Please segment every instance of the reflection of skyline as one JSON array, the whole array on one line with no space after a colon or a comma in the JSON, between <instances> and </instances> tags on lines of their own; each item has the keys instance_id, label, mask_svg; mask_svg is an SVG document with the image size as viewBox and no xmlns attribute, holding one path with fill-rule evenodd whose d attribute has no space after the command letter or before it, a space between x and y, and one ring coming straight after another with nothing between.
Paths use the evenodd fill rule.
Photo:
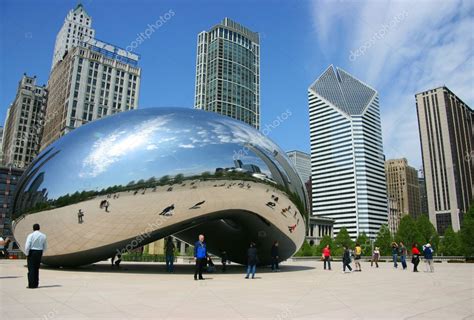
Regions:
<instances>
[{"instance_id":1,"label":"reflection of skyline","mask_svg":"<svg viewBox=\"0 0 474 320\"><path fill-rule=\"evenodd\" d=\"M173 176L180 173L186 176L207 172L213 172L218 167L234 167L233 153L236 149L240 149L246 142L261 143L263 148L276 148L275 144L264 137L252 137L261 134L244 124L237 123L233 120L198 111L183 109L167 114L164 108L157 112L152 109L129 112L101 120L74 131L74 135L68 134L53 146L69 156L53 163L45 163L41 171L52 172L64 178L60 182L45 174L44 185L48 187L48 195L53 199L65 194L85 190L100 190L112 185L125 184L132 180L146 179L168 175ZM259 167L263 173L271 177L271 172L259 156L250 152L245 157L245 161ZM73 172L72 168L81 168L77 172ZM196 121L202 117L204 121Z\"/></svg>"}]
</instances>

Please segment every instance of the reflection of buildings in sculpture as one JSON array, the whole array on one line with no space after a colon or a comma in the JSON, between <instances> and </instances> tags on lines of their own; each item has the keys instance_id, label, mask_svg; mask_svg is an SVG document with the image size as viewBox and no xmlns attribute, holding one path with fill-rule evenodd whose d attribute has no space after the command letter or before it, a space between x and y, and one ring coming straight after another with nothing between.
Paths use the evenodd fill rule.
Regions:
<instances>
[{"instance_id":1,"label":"reflection of buildings in sculpture","mask_svg":"<svg viewBox=\"0 0 474 320\"><path fill-rule=\"evenodd\" d=\"M41 150L63 135L80 126L94 120L120 112L135 109L138 105L138 101L141 71L138 65L139 56L111 44L92 38L89 31L74 42L58 61L56 53L64 51L64 44L61 43L59 34L56 45L52 68L48 83L49 96L45 116L48 120L45 124L41 144Z\"/></svg>"},{"instance_id":2,"label":"reflection of buildings in sculpture","mask_svg":"<svg viewBox=\"0 0 474 320\"><path fill-rule=\"evenodd\" d=\"M302 181L305 183L310 179L311 173L311 158L310 154L301 151L295 150L291 151L286 152L291 162L300 176Z\"/></svg>"},{"instance_id":3,"label":"reflection of buildings in sculpture","mask_svg":"<svg viewBox=\"0 0 474 320\"><path fill-rule=\"evenodd\" d=\"M468 211L474 196L474 159L473 155L474 145L474 111L456 95L446 87L438 87L415 95L423 163L423 169L426 187L429 216L431 222L441 236L450 225L455 232L460 229L463 215Z\"/></svg>"},{"instance_id":4,"label":"reflection of buildings in sculpture","mask_svg":"<svg viewBox=\"0 0 474 320\"><path fill-rule=\"evenodd\" d=\"M404 158L400 159L392 159L385 161L385 169L387 184L387 195L389 199L393 199L397 201L401 217L410 214L413 218L417 218L420 214L420 197L418 176L416 169L408 165L408 161Z\"/></svg>"},{"instance_id":5,"label":"reflection of buildings in sculpture","mask_svg":"<svg viewBox=\"0 0 474 320\"><path fill-rule=\"evenodd\" d=\"M333 230L334 220L329 218L313 216L310 216L309 221L309 226L307 231L306 240L311 244L318 245L323 237L326 236L333 238Z\"/></svg>"},{"instance_id":6,"label":"reflection of buildings in sculpture","mask_svg":"<svg viewBox=\"0 0 474 320\"><path fill-rule=\"evenodd\" d=\"M7 236L12 236L11 223L12 216L11 218L13 199L13 194L16 189L18 181L24 170L10 167L0 167L0 235L4 238Z\"/></svg>"},{"instance_id":7,"label":"reflection of buildings in sculpture","mask_svg":"<svg viewBox=\"0 0 474 320\"><path fill-rule=\"evenodd\" d=\"M388 226L390 231L393 236L397 233L400 223L401 217L401 212L399 208L399 202L394 198L389 198L388 201L389 212L388 219Z\"/></svg>"},{"instance_id":8,"label":"reflection of buildings in sculpture","mask_svg":"<svg viewBox=\"0 0 474 320\"><path fill-rule=\"evenodd\" d=\"M387 223L387 201L379 102L377 92L373 89L339 68L330 65L308 89L310 123L312 174L312 214L335 219L334 233L337 234L342 227L346 228L353 239L364 232L371 238L375 238L380 226Z\"/></svg>"},{"instance_id":9,"label":"reflection of buildings in sculpture","mask_svg":"<svg viewBox=\"0 0 474 320\"><path fill-rule=\"evenodd\" d=\"M252 164L242 164L244 163L240 160L234 160L234 162L235 168L239 168L243 169L248 172L255 173L261 173L261 172L260 168L256 165Z\"/></svg>"},{"instance_id":10,"label":"reflection of buildings in sculpture","mask_svg":"<svg viewBox=\"0 0 474 320\"><path fill-rule=\"evenodd\" d=\"M46 105L47 97L47 91L45 87L36 85L36 76L30 77L25 74L19 82L15 99L8 110L4 129L2 149L3 149L3 164L21 168L27 167L38 153L40 148L40 144L43 122L44 109Z\"/></svg>"},{"instance_id":11,"label":"reflection of buildings in sculpture","mask_svg":"<svg viewBox=\"0 0 474 320\"><path fill-rule=\"evenodd\" d=\"M24 206L27 207L32 208L38 203L43 203L47 201L47 188L40 188L44 180L44 172L40 172L31 183L27 189L25 193L24 200Z\"/></svg>"},{"instance_id":12,"label":"reflection of buildings in sculpture","mask_svg":"<svg viewBox=\"0 0 474 320\"><path fill-rule=\"evenodd\" d=\"M215 112L244 122L258 129L260 124L260 54L259 35L226 17L221 23L212 27L210 31L202 31L198 36L196 67L195 101L194 108Z\"/></svg>"}]
</instances>

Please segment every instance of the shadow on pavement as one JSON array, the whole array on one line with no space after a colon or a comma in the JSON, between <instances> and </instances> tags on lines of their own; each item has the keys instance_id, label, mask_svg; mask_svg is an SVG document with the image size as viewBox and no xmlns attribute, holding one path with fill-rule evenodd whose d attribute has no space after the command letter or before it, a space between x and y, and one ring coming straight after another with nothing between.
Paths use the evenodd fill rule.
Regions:
<instances>
[{"instance_id":1,"label":"shadow on pavement","mask_svg":"<svg viewBox=\"0 0 474 320\"><path fill-rule=\"evenodd\" d=\"M95 264L74 268L61 268L45 266L41 265L41 269L46 270L55 270L67 272L70 271L74 272L115 273L126 273L149 274L171 274L166 271L166 267L164 264L156 263L145 263L123 262L118 270L115 266L112 268L110 264L104 263ZM217 266L216 271L211 273L205 272L203 274L209 275L218 274L246 274L246 266L240 265L227 265L227 269L226 272L222 272L221 266ZM175 264L173 274L194 275L194 264ZM279 273L302 271L314 269L314 267L281 265ZM257 274L262 274L273 273L270 267L257 267Z\"/></svg>"}]
</instances>

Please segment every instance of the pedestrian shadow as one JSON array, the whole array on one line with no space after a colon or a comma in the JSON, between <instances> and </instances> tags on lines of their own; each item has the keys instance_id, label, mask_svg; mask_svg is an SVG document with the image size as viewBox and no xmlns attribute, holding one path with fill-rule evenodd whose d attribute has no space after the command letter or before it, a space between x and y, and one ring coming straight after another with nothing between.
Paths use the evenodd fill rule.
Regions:
<instances>
[{"instance_id":1,"label":"pedestrian shadow","mask_svg":"<svg viewBox=\"0 0 474 320\"><path fill-rule=\"evenodd\" d=\"M46 288L51 288L62 287L62 285L42 285L38 287L39 289Z\"/></svg>"},{"instance_id":2,"label":"pedestrian shadow","mask_svg":"<svg viewBox=\"0 0 474 320\"><path fill-rule=\"evenodd\" d=\"M78 272L101 273L127 273L144 274L183 275L189 276L194 274L195 266L194 264L174 264L174 272L167 272L165 263L148 263L122 262L118 270L115 266L113 269L109 263L99 263L73 268L41 266L41 269L56 270L63 272ZM287 265L280 265L280 272L276 273L272 271L270 267L265 266L257 267L257 272L260 274L274 273L275 274L283 274L289 272L294 272L312 270L316 268L309 266ZM221 267L217 265L216 271L212 272L203 272L204 275L246 274L247 266L236 264L227 265L225 273L223 272Z\"/></svg>"}]
</instances>

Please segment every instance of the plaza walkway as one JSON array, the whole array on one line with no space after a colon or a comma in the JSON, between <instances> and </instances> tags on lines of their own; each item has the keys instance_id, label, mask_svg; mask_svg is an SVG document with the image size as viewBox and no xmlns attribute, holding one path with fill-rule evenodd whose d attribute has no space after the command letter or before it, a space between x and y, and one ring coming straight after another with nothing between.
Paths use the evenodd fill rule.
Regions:
<instances>
[{"instance_id":1,"label":"plaza walkway","mask_svg":"<svg viewBox=\"0 0 474 320\"><path fill-rule=\"evenodd\" d=\"M362 263L363 273L342 274L340 263L334 263L332 271L323 271L321 262L303 261L283 263L281 272L273 273L266 269L259 269L257 280L245 280L242 266L231 265L228 273L205 274L206 281L194 281L192 275L192 265L178 265L175 274L166 274L163 264L122 263L122 270L111 270L109 264L105 262L82 268L69 270L43 268L40 272L40 288L33 290L26 289L27 280L24 260L0 260L0 319L225 319L431 319L473 319L474 293L474 264L435 264L436 273L417 273L393 269L389 263L382 263L379 269L372 268L366 263Z\"/></svg>"}]
</instances>

